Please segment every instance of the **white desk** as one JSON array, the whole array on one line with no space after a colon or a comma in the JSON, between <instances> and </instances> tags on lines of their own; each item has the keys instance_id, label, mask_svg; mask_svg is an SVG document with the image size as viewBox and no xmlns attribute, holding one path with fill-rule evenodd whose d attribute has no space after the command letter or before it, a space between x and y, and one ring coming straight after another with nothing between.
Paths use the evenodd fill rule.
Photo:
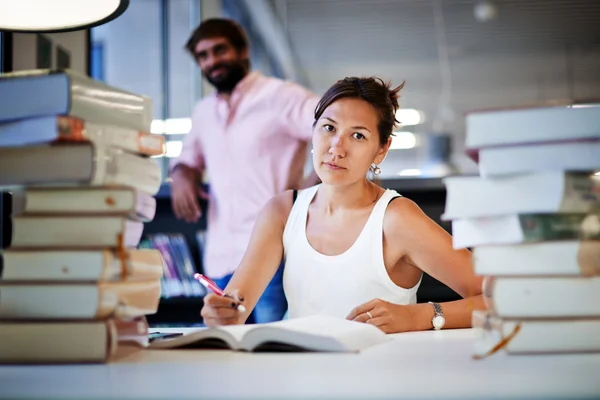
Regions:
<instances>
[{"instance_id":1,"label":"white desk","mask_svg":"<svg viewBox=\"0 0 600 400\"><path fill-rule=\"evenodd\" d=\"M371 399L384 398L475 399L600 397L600 354L551 356L510 356L500 353L483 360L471 360L472 330L439 331L393 335L396 340L372 348L360 354L290 353L245 353L225 351L187 350L144 351L130 356L118 363L102 365L36 366L0 366L0 398L119 398L123 399L240 398L308 398Z\"/></svg>"}]
</instances>

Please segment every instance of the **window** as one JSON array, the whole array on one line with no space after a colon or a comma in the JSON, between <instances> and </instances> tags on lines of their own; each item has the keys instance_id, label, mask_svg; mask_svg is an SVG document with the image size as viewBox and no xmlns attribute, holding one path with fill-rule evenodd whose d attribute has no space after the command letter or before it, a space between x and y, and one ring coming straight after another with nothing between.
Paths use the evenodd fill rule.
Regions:
<instances>
[{"instance_id":1,"label":"window","mask_svg":"<svg viewBox=\"0 0 600 400\"><path fill-rule=\"evenodd\" d=\"M160 122L168 119L189 118L193 107L200 97L200 73L184 48L185 43L191 32L200 22L200 2L192 0L132 0L128 9L122 16L108 23L92 29L91 70L92 77L117 87L151 97L153 105L154 127L162 126ZM178 155L177 149L181 147L178 143L186 132L177 132L181 135L167 136L167 140L176 142L169 145L169 157ZM163 168L163 175L166 179L168 158L156 158Z\"/></svg>"},{"instance_id":2,"label":"window","mask_svg":"<svg viewBox=\"0 0 600 400\"><path fill-rule=\"evenodd\" d=\"M102 42L92 42L91 49L91 63L90 70L92 78L100 81L104 81L104 46Z\"/></svg>"}]
</instances>

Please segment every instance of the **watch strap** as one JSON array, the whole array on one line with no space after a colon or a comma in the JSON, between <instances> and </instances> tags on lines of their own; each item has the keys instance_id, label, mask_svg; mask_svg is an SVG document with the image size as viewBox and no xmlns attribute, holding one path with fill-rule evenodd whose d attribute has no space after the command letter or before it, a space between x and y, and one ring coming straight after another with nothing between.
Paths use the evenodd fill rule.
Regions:
<instances>
[{"instance_id":1,"label":"watch strap","mask_svg":"<svg viewBox=\"0 0 600 400\"><path fill-rule=\"evenodd\" d=\"M438 303L429 301L428 303L432 305L434 309L435 315L438 316L443 316L443 313L441 305Z\"/></svg>"}]
</instances>

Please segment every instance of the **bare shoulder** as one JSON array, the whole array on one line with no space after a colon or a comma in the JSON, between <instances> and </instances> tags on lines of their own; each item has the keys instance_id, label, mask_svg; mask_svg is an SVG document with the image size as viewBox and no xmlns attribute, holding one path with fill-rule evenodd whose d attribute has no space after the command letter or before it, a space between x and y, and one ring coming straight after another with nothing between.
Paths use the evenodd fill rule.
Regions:
<instances>
[{"instance_id":1,"label":"bare shoulder","mask_svg":"<svg viewBox=\"0 0 600 400\"><path fill-rule=\"evenodd\" d=\"M423 226L433 222L414 201L405 197L396 197L389 203L384 216L384 233L387 235L398 235L407 233L411 231L418 230Z\"/></svg>"},{"instance_id":2,"label":"bare shoulder","mask_svg":"<svg viewBox=\"0 0 600 400\"><path fill-rule=\"evenodd\" d=\"M389 203L385 214L385 218L389 218L397 222L402 219L418 217L424 215L424 214L420 207L412 200L402 196L400 196L395 198Z\"/></svg>"},{"instance_id":3,"label":"bare shoulder","mask_svg":"<svg viewBox=\"0 0 600 400\"><path fill-rule=\"evenodd\" d=\"M290 212L293 205L293 190L287 190L283 192L272 197L265 206L263 210L263 215L268 216L271 220L285 223L286 222Z\"/></svg>"}]
</instances>

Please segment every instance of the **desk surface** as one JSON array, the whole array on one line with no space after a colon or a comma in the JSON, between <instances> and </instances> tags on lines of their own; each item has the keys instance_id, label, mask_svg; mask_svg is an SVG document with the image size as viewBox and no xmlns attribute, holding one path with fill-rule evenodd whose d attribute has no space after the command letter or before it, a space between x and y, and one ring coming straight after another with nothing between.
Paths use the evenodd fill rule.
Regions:
<instances>
[{"instance_id":1,"label":"desk surface","mask_svg":"<svg viewBox=\"0 0 600 400\"><path fill-rule=\"evenodd\" d=\"M360 398L367 399L388 398L473 399L494 398L551 398L600 397L600 354L518 356L499 353L483 360L472 360L473 331L469 329L398 334L389 342L369 349L360 354L294 353L245 353L222 350L164 350L142 351L113 364L101 365L29 366L0 366L0 397L5 398L140 398L167 399L190 398L277 398Z\"/></svg>"}]
</instances>

